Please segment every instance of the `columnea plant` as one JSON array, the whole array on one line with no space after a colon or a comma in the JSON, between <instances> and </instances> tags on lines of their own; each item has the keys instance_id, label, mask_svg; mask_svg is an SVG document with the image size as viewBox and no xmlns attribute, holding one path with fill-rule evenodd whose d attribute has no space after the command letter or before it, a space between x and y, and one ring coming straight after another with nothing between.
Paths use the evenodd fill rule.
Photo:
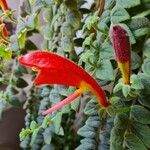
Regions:
<instances>
[{"instance_id":1,"label":"columnea plant","mask_svg":"<svg viewBox=\"0 0 150 150\"><path fill-rule=\"evenodd\" d=\"M0 81L2 86L0 94L0 113L11 107L19 107L24 109L26 113L25 119L25 125L20 132L20 148L26 150L34 150L150 150L150 43L150 2L147 0L72 0L23 0L17 19L14 16L14 10L8 9L9 3L5 0L0 0L1 11L0 26ZM12 26L11 29L8 24ZM41 39L38 38L40 34Z\"/></svg>"}]
</instances>

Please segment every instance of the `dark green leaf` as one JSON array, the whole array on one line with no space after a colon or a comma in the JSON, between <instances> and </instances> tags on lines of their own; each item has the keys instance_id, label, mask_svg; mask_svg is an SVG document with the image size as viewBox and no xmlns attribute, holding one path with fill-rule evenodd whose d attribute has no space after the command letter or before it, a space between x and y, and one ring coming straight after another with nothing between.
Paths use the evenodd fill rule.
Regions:
<instances>
[{"instance_id":1,"label":"dark green leaf","mask_svg":"<svg viewBox=\"0 0 150 150\"><path fill-rule=\"evenodd\" d=\"M16 82L16 86L19 88L26 88L24 87L28 86L28 84L24 79L20 78L18 78Z\"/></svg>"},{"instance_id":2,"label":"dark green leaf","mask_svg":"<svg viewBox=\"0 0 150 150\"><path fill-rule=\"evenodd\" d=\"M150 111L149 111L145 108L139 105L135 105L131 106L131 118L132 118L138 122L142 123L143 124L150 124Z\"/></svg>"},{"instance_id":3,"label":"dark green leaf","mask_svg":"<svg viewBox=\"0 0 150 150\"><path fill-rule=\"evenodd\" d=\"M125 144L129 149L136 150L147 150L147 149L144 144L135 134L129 133L125 135Z\"/></svg>"},{"instance_id":4,"label":"dark green leaf","mask_svg":"<svg viewBox=\"0 0 150 150\"><path fill-rule=\"evenodd\" d=\"M149 58L150 58L150 39L149 39L145 42L144 47L144 55Z\"/></svg>"},{"instance_id":5,"label":"dark green leaf","mask_svg":"<svg viewBox=\"0 0 150 150\"><path fill-rule=\"evenodd\" d=\"M144 61L144 64L142 65L142 69L144 73L150 76L150 58L146 58Z\"/></svg>"}]
</instances>

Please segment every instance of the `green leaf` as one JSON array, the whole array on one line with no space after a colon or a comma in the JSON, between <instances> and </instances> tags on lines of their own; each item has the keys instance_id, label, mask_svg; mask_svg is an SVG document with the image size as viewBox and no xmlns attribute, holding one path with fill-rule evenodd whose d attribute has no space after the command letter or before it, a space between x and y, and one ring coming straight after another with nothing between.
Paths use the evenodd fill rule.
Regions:
<instances>
[{"instance_id":1,"label":"green leaf","mask_svg":"<svg viewBox=\"0 0 150 150\"><path fill-rule=\"evenodd\" d=\"M94 15L93 16L89 16L85 21L85 23L83 27L83 31L84 30L87 28L89 30L93 27L95 27L98 22L99 18L98 16Z\"/></svg>"},{"instance_id":2,"label":"green leaf","mask_svg":"<svg viewBox=\"0 0 150 150\"><path fill-rule=\"evenodd\" d=\"M67 36L66 36L62 38L61 44L61 48L66 52L71 52L73 49L73 43L72 39Z\"/></svg>"},{"instance_id":3,"label":"green leaf","mask_svg":"<svg viewBox=\"0 0 150 150\"><path fill-rule=\"evenodd\" d=\"M56 134L60 134L59 133L61 127L62 113L58 112L55 116L56 117L52 118L53 124L54 122L55 132Z\"/></svg>"},{"instance_id":4,"label":"green leaf","mask_svg":"<svg viewBox=\"0 0 150 150\"><path fill-rule=\"evenodd\" d=\"M141 64L141 58L140 57L136 52L132 51L131 54L131 69L133 70L139 68Z\"/></svg>"},{"instance_id":5,"label":"green leaf","mask_svg":"<svg viewBox=\"0 0 150 150\"><path fill-rule=\"evenodd\" d=\"M75 101L71 102L71 109L75 110L76 112L79 108L80 104L80 98L77 98Z\"/></svg>"},{"instance_id":6,"label":"green leaf","mask_svg":"<svg viewBox=\"0 0 150 150\"><path fill-rule=\"evenodd\" d=\"M144 87L141 80L139 75L137 75L133 74L131 77L131 88L136 89L144 89Z\"/></svg>"},{"instance_id":7,"label":"green leaf","mask_svg":"<svg viewBox=\"0 0 150 150\"><path fill-rule=\"evenodd\" d=\"M88 138L94 138L96 135L94 128L91 127L87 125L84 125L83 127L78 130L78 135Z\"/></svg>"},{"instance_id":8,"label":"green leaf","mask_svg":"<svg viewBox=\"0 0 150 150\"><path fill-rule=\"evenodd\" d=\"M99 127L100 123L100 121L99 116L91 116L87 119L86 124L87 125L91 127L95 127L95 128Z\"/></svg>"},{"instance_id":9,"label":"green leaf","mask_svg":"<svg viewBox=\"0 0 150 150\"><path fill-rule=\"evenodd\" d=\"M71 25L72 24L70 24L66 22L64 23L63 24L61 28L61 32L63 35L64 36L70 36L71 37L72 36L74 32L73 33L73 29Z\"/></svg>"},{"instance_id":10,"label":"green leaf","mask_svg":"<svg viewBox=\"0 0 150 150\"><path fill-rule=\"evenodd\" d=\"M18 35L18 42L21 49L25 47L25 43L26 39L27 29L25 27L25 29L19 32Z\"/></svg>"},{"instance_id":11,"label":"green leaf","mask_svg":"<svg viewBox=\"0 0 150 150\"><path fill-rule=\"evenodd\" d=\"M32 121L30 125L30 129L33 130L37 128L38 126L38 124L34 121Z\"/></svg>"},{"instance_id":12,"label":"green leaf","mask_svg":"<svg viewBox=\"0 0 150 150\"><path fill-rule=\"evenodd\" d=\"M142 28L148 28L150 24L150 23L149 19L148 19L144 17L140 17L138 18L132 18L128 23L129 28L133 31L135 31Z\"/></svg>"},{"instance_id":13,"label":"green leaf","mask_svg":"<svg viewBox=\"0 0 150 150\"><path fill-rule=\"evenodd\" d=\"M131 118L132 118L138 122L144 124L150 124L150 111L149 111L145 108L139 105L134 105L132 106L131 107Z\"/></svg>"},{"instance_id":14,"label":"green leaf","mask_svg":"<svg viewBox=\"0 0 150 150\"><path fill-rule=\"evenodd\" d=\"M146 58L144 61L144 64L142 65L142 69L144 73L150 76L150 58Z\"/></svg>"},{"instance_id":15,"label":"green leaf","mask_svg":"<svg viewBox=\"0 0 150 150\"><path fill-rule=\"evenodd\" d=\"M43 133L44 141L46 144L50 144L51 142L52 136L52 132L50 126L48 129L47 127Z\"/></svg>"},{"instance_id":16,"label":"green leaf","mask_svg":"<svg viewBox=\"0 0 150 150\"><path fill-rule=\"evenodd\" d=\"M117 84L116 84L113 90L113 93L115 93L121 90L123 86L124 85L120 82Z\"/></svg>"},{"instance_id":17,"label":"green leaf","mask_svg":"<svg viewBox=\"0 0 150 150\"><path fill-rule=\"evenodd\" d=\"M85 39L83 43L83 47L88 46L90 46L92 43L93 38L95 34L93 33L91 34L87 37Z\"/></svg>"},{"instance_id":18,"label":"green leaf","mask_svg":"<svg viewBox=\"0 0 150 150\"><path fill-rule=\"evenodd\" d=\"M146 147L150 147L150 130L149 126L145 125L135 122L133 122L132 126L133 124L133 129L132 133L133 131L135 135L142 141L144 142L142 143L144 143Z\"/></svg>"},{"instance_id":19,"label":"green leaf","mask_svg":"<svg viewBox=\"0 0 150 150\"><path fill-rule=\"evenodd\" d=\"M6 61L11 59L12 55L12 54L11 50L4 45L2 44L0 44L0 58L1 56L3 60Z\"/></svg>"},{"instance_id":20,"label":"green leaf","mask_svg":"<svg viewBox=\"0 0 150 150\"><path fill-rule=\"evenodd\" d=\"M119 5L124 8L129 8L134 7L138 5L140 5L141 1L139 0L117 0L116 4Z\"/></svg>"},{"instance_id":21,"label":"green leaf","mask_svg":"<svg viewBox=\"0 0 150 150\"><path fill-rule=\"evenodd\" d=\"M114 74L112 65L110 61L108 60L101 60L100 65L100 67L96 69L96 76L98 79L110 81L108 80L114 80Z\"/></svg>"},{"instance_id":22,"label":"green leaf","mask_svg":"<svg viewBox=\"0 0 150 150\"><path fill-rule=\"evenodd\" d=\"M51 124L52 124L52 123L51 119L47 116L46 117L45 116L42 124L41 127L45 129L45 128Z\"/></svg>"},{"instance_id":23,"label":"green leaf","mask_svg":"<svg viewBox=\"0 0 150 150\"><path fill-rule=\"evenodd\" d=\"M66 17L66 21L70 24L72 25L75 30L79 28L81 24L81 22L80 15L78 11L69 11Z\"/></svg>"},{"instance_id":24,"label":"green leaf","mask_svg":"<svg viewBox=\"0 0 150 150\"><path fill-rule=\"evenodd\" d=\"M88 62L90 58L94 58L94 54L89 50L86 51L80 55L80 62L83 62L88 63Z\"/></svg>"},{"instance_id":25,"label":"green leaf","mask_svg":"<svg viewBox=\"0 0 150 150\"><path fill-rule=\"evenodd\" d=\"M144 55L149 58L150 58L150 39L149 39L145 42L143 50L144 51Z\"/></svg>"},{"instance_id":26,"label":"green leaf","mask_svg":"<svg viewBox=\"0 0 150 150\"><path fill-rule=\"evenodd\" d=\"M125 129L121 129L116 127L112 127L114 128L111 130L110 145L110 150L119 150L123 149L123 145L122 147L123 144L124 136Z\"/></svg>"},{"instance_id":27,"label":"green leaf","mask_svg":"<svg viewBox=\"0 0 150 150\"><path fill-rule=\"evenodd\" d=\"M125 136L125 144L129 149L134 150L147 150L147 149L143 143L136 135L131 133L127 133Z\"/></svg>"},{"instance_id":28,"label":"green leaf","mask_svg":"<svg viewBox=\"0 0 150 150\"><path fill-rule=\"evenodd\" d=\"M149 108L150 108L150 100L149 99L150 95L140 95L138 99L139 103L140 103L145 106Z\"/></svg>"},{"instance_id":29,"label":"green leaf","mask_svg":"<svg viewBox=\"0 0 150 150\"><path fill-rule=\"evenodd\" d=\"M137 38L142 37L140 36L148 35L149 31L150 33L150 28L148 27L144 28L138 29L135 31L133 31L134 36Z\"/></svg>"},{"instance_id":30,"label":"green leaf","mask_svg":"<svg viewBox=\"0 0 150 150\"><path fill-rule=\"evenodd\" d=\"M131 89L132 88L128 85L123 84L122 89L122 90L124 97L127 97L129 94Z\"/></svg>"},{"instance_id":31,"label":"green leaf","mask_svg":"<svg viewBox=\"0 0 150 150\"><path fill-rule=\"evenodd\" d=\"M36 0L29 0L31 6L32 5L34 4Z\"/></svg>"},{"instance_id":32,"label":"green leaf","mask_svg":"<svg viewBox=\"0 0 150 150\"><path fill-rule=\"evenodd\" d=\"M20 133L19 136L21 141L23 141L25 138L27 136L33 133L32 132L30 129L25 129L23 128Z\"/></svg>"},{"instance_id":33,"label":"green leaf","mask_svg":"<svg viewBox=\"0 0 150 150\"><path fill-rule=\"evenodd\" d=\"M103 59L110 59L114 57L114 52L112 46L109 42L104 42L101 47L100 52L100 58Z\"/></svg>"},{"instance_id":34,"label":"green leaf","mask_svg":"<svg viewBox=\"0 0 150 150\"><path fill-rule=\"evenodd\" d=\"M41 128L38 128L34 130L32 134L31 139L30 146L32 146L33 145L35 141L37 136L40 129Z\"/></svg>"},{"instance_id":35,"label":"green leaf","mask_svg":"<svg viewBox=\"0 0 150 150\"><path fill-rule=\"evenodd\" d=\"M114 127L120 129L126 129L129 122L129 116L128 115L124 113L119 113L121 114L117 114L114 120Z\"/></svg>"},{"instance_id":36,"label":"green leaf","mask_svg":"<svg viewBox=\"0 0 150 150\"><path fill-rule=\"evenodd\" d=\"M115 24L119 23L123 21L125 21L129 19L130 19L130 17L127 11L123 8L119 6L116 6L112 9L111 14L111 22Z\"/></svg>"}]
</instances>

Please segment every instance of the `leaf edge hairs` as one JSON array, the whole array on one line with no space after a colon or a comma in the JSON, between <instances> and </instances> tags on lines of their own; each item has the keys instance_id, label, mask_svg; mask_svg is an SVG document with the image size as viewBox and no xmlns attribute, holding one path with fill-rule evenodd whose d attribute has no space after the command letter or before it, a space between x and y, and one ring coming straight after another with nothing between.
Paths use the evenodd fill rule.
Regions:
<instances>
[{"instance_id":1,"label":"leaf edge hairs","mask_svg":"<svg viewBox=\"0 0 150 150\"><path fill-rule=\"evenodd\" d=\"M131 51L129 39L127 32L122 26L118 25L112 25L109 32L109 35L111 39L113 46L115 54L119 69L120 69L122 75L123 81L123 83L129 85L130 83L130 76L131 60Z\"/></svg>"},{"instance_id":2,"label":"leaf edge hairs","mask_svg":"<svg viewBox=\"0 0 150 150\"><path fill-rule=\"evenodd\" d=\"M53 112L59 109L68 104L83 93L84 92L88 90L90 91L97 96L97 99L99 103L103 108L107 108L110 104L106 97L104 92L102 89L93 77L89 75L86 71L76 64L68 59L53 53L44 51L33 51L23 56L19 57L19 63L25 66L38 70L38 74L34 81L34 85L53 84L60 84L69 86L73 86L79 88L71 95L62 101L42 113L44 115L46 115Z\"/></svg>"}]
</instances>

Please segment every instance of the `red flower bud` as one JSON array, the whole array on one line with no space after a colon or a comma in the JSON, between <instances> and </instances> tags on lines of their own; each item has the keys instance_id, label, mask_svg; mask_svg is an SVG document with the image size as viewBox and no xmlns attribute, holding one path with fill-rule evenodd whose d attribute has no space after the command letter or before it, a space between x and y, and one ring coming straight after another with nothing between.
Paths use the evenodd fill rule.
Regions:
<instances>
[{"instance_id":1,"label":"red flower bud","mask_svg":"<svg viewBox=\"0 0 150 150\"><path fill-rule=\"evenodd\" d=\"M110 36L112 40L113 47L115 51L116 61L117 59L118 65L122 74L124 84L130 84L130 68L131 54L130 47L129 38L125 29L119 25L115 25L111 27L110 32Z\"/></svg>"}]
</instances>

